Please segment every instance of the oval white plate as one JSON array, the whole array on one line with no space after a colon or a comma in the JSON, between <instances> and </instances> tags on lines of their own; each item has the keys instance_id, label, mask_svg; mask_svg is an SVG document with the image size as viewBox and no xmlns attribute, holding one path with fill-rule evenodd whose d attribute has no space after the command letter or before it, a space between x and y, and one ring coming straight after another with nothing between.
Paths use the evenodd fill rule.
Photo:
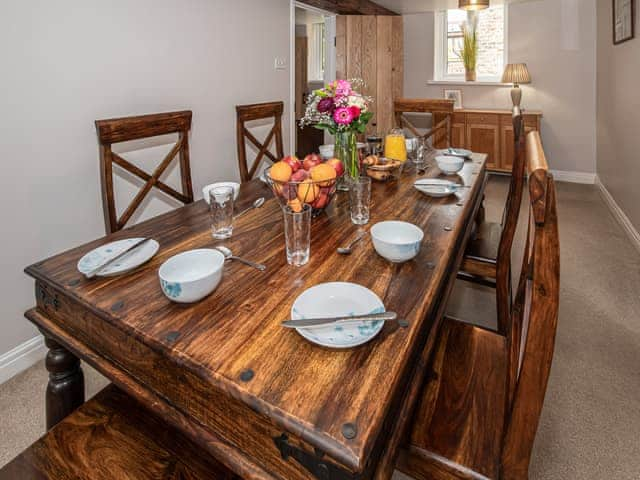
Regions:
<instances>
[{"instance_id":1,"label":"oval white plate","mask_svg":"<svg viewBox=\"0 0 640 480\"><path fill-rule=\"evenodd\" d=\"M132 270L147 262L157 253L159 246L157 241L152 239L128 253L114 263L99 271L95 276L102 277L107 277L122 274ZM104 262L123 251L130 245L140 240L140 238L130 238L109 243L93 250L82 257L77 264L77 269L83 274L88 273Z\"/></svg>"},{"instance_id":2,"label":"oval white plate","mask_svg":"<svg viewBox=\"0 0 640 480\"><path fill-rule=\"evenodd\" d=\"M466 160L471 160L473 153L472 151L466 149L458 148L453 148L454 153L453 153L448 149L444 149L439 151L439 154L453 156L458 156L463 158Z\"/></svg>"},{"instance_id":3,"label":"oval white plate","mask_svg":"<svg viewBox=\"0 0 640 480\"><path fill-rule=\"evenodd\" d=\"M438 179L424 179L429 185L420 185L418 180L414 185L414 188L423 193L429 196L436 198L440 198L448 196L456 193L455 183L448 180Z\"/></svg>"},{"instance_id":4,"label":"oval white plate","mask_svg":"<svg viewBox=\"0 0 640 480\"><path fill-rule=\"evenodd\" d=\"M306 290L294 301L291 311L291 319L317 318L378 313L385 312L385 307L380 298L372 291L358 284L343 282L331 282L317 285ZM297 328L298 333L311 342L328 348L349 348L361 345L373 339L382 329L384 322L357 322L335 326L309 328Z\"/></svg>"}]
</instances>

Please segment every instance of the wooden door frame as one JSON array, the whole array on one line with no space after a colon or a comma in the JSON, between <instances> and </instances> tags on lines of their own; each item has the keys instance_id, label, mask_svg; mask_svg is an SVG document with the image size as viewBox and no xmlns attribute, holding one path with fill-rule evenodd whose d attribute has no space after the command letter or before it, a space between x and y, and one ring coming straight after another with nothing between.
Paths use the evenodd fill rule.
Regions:
<instances>
[{"instance_id":1,"label":"wooden door frame","mask_svg":"<svg viewBox=\"0 0 640 480\"><path fill-rule=\"evenodd\" d=\"M296 150L296 145L297 131L295 105L295 8L297 7L328 17L334 17L334 22L324 22L328 29L325 33L328 45L334 45L329 39L335 37L335 18L337 14L333 12L314 7L303 2L295 0L290 0L290 85L288 114L290 135L289 150L292 155ZM328 59L324 81L326 82L335 79L335 45L332 49L328 48L326 50Z\"/></svg>"}]
</instances>

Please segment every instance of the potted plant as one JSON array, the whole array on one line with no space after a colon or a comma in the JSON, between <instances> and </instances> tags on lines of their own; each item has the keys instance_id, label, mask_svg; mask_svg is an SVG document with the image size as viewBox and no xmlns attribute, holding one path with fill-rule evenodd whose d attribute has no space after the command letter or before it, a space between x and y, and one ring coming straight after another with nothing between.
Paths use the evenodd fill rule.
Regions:
<instances>
[{"instance_id":1,"label":"potted plant","mask_svg":"<svg viewBox=\"0 0 640 480\"><path fill-rule=\"evenodd\" d=\"M463 38L463 46L458 55L464 64L465 70L465 81L476 81L476 69L478 49L477 32L477 18L475 15L470 17L462 26Z\"/></svg>"}]
</instances>

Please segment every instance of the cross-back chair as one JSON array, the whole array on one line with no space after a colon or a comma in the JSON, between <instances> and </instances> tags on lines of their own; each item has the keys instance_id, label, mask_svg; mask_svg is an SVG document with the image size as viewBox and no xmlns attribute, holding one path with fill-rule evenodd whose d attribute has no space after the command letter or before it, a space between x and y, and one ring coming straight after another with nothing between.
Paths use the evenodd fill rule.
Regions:
<instances>
[{"instance_id":1,"label":"cross-back chair","mask_svg":"<svg viewBox=\"0 0 640 480\"><path fill-rule=\"evenodd\" d=\"M510 185L501 223L489 222L481 219L476 226L476 232L467 245L458 278L496 288L497 315L498 332L504 332L509 321L512 301L511 266L511 253L520 211L525 180L526 153L525 148L525 130L523 117L520 109L516 107L513 111L512 118L514 137L514 155Z\"/></svg>"},{"instance_id":2,"label":"cross-back chair","mask_svg":"<svg viewBox=\"0 0 640 480\"><path fill-rule=\"evenodd\" d=\"M448 318L444 321L408 439L407 446L401 451L397 463L399 469L417 479L526 479L534 441L545 396L553 355L558 315L559 293L559 240L554 181L548 170L537 132L532 132L527 139L528 150L532 155L529 161L531 172L529 184L530 198L530 219L521 274L510 324L505 336Z\"/></svg>"},{"instance_id":3,"label":"cross-back chair","mask_svg":"<svg viewBox=\"0 0 640 480\"><path fill-rule=\"evenodd\" d=\"M189 144L188 136L191 127L192 111L187 111L172 112L101 120L95 121L100 147L100 169L106 233L113 233L124 228L153 187L171 197L185 204L193 203L193 192L190 169ZM154 137L174 133L178 133L178 140L154 171L150 174L125 159L113 151L112 146L118 143ZM119 218L118 217L114 190L113 171L114 164L146 182L145 183ZM177 156L180 166L182 192L177 191L160 180L161 176Z\"/></svg>"},{"instance_id":4,"label":"cross-back chair","mask_svg":"<svg viewBox=\"0 0 640 480\"><path fill-rule=\"evenodd\" d=\"M394 110L395 122L397 127L409 130L415 137L425 141L433 137L433 143L438 142L444 135L444 142L446 147L451 146L451 119L454 109L454 101L446 99L398 99L394 101ZM434 122L436 118L441 119L438 123L434 125L426 132L421 134L417 128L405 115L405 113L430 113Z\"/></svg>"},{"instance_id":5,"label":"cross-back chair","mask_svg":"<svg viewBox=\"0 0 640 480\"><path fill-rule=\"evenodd\" d=\"M271 162L275 163L284 157L282 129L282 117L284 108L284 104L281 100L277 102L272 102L248 105L240 105L236 106L237 119L237 146L239 167L241 182L248 182L254 177L263 158L267 157ZM266 138L262 143L250 132L246 125L247 122L273 118L274 122L273 126ZM248 162L246 144L247 140L253 144L259 151L250 166ZM276 151L275 156L269 149L274 137Z\"/></svg>"}]
</instances>

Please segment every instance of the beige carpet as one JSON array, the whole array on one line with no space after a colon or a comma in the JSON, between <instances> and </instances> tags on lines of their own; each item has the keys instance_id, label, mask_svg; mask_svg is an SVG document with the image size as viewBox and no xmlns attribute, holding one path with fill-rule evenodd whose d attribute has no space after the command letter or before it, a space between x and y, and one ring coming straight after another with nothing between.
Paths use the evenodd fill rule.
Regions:
<instances>
[{"instance_id":1,"label":"beige carpet","mask_svg":"<svg viewBox=\"0 0 640 480\"><path fill-rule=\"evenodd\" d=\"M558 187L562 273L560 317L553 368L530 470L530 479L602 479L637 480L640 476L640 318L640 256L610 214L594 187L561 183ZM0 386L0 466L7 462L44 433L44 390L47 376L41 362L30 369ZM495 311L491 291L461 283L456 289L450 307L451 314L485 324L492 324ZM492 177L488 188L487 207L489 219L499 220L507 186L506 178ZM85 367L88 396L94 395L107 382L95 372ZM397 479L407 478L397 473Z\"/></svg>"}]
</instances>

